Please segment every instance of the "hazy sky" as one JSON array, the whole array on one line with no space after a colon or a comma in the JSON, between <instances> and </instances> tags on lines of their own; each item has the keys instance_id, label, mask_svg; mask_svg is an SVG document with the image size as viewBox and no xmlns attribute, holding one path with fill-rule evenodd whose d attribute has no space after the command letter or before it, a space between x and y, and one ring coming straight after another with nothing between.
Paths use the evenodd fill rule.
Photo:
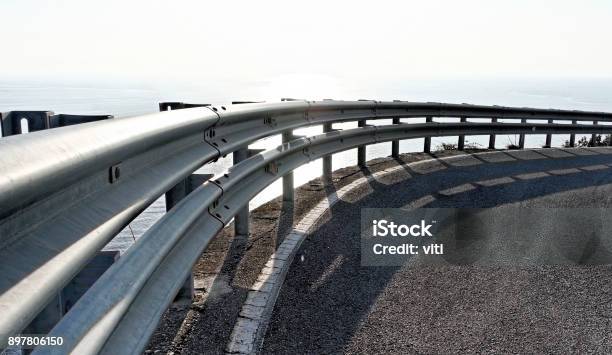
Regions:
<instances>
[{"instance_id":1,"label":"hazy sky","mask_svg":"<svg viewBox=\"0 0 612 355\"><path fill-rule=\"evenodd\" d=\"M335 85L337 80L348 79L363 83L421 77L473 77L522 76L611 77L612 73L612 1L608 0L528 0L500 1L489 0L409 1L194 1L112 0L0 0L0 36L3 50L0 59L0 78L46 77L166 80L195 80L215 83L276 81L281 85Z\"/></svg>"}]
</instances>

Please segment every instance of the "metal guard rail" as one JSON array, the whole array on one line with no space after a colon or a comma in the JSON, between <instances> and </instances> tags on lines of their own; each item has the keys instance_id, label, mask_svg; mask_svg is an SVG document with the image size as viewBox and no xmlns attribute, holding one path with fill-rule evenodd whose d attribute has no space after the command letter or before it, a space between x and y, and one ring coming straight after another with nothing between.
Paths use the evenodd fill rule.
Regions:
<instances>
[{"instance_id":1,"label":"metal guard rail","mask_svg":"<svg viewBox=\"0 0 612 355\"><path fill-rule=\"evenodd\" d=\"M427 103L359 101L354 102L332 101L315 102L293 101L274 104L250 104L221 107L193 108L138 117L98 122L0 139L0 257L3 272L0 284L0 341L21 331L62 287L111 239L148 205L202 165L265 137L301 127L326 123L394 118L425 117L498 118L541 120L612 121L611 113L532 109ZM611 133L612 126L598 125L513 123L435 123L403 124L364 127L298 139L239 163L218 180L207 182L190 194L163 217L99 279L53 330L50 335L61 335L65 339L63 347L39 351L102 353L129 353L141 351L193 264L215 234L257 193L273 181L308 161L339 151L378 142L432 136L509 134Z\"/></svg>"}]
</instances>

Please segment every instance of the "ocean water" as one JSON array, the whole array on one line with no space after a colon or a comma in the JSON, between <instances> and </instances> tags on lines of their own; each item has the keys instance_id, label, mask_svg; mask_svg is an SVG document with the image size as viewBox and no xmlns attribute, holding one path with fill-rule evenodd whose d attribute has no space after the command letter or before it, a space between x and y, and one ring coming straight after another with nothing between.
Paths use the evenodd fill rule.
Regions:
<instances>
[{"instance_id":1,"label":"ocean water","mask_svg":"<svg viewBox=\"0 0 612 355\"><path fill-rule=\"evenodd\" d=\"M83 114L111 114L117 117L126 117L156 112L158 101L177 101L218 104L229 104L232 100L277 101L282 97L295 97L311 99L321 99L329 97L314 96L317 91L307 92L286 93L268 89L275 86L268 82L231 84L218 88L188 84L154 85L139 83L80 83L70 82L20 81L4 82L0 80L0 111L23 110L50 110L56 113ZM526 107L590 110L612 112L612 79L483 79L439 80L409 80L370 85L344 85L343 90L337 90L335 99L346 99L373 98L381 100L400 99L404 100L499 105ZM124 251L166 212L163 196L148 208L117 236L106 248ZM322 167L320 159L297 169L294 175L296 187L320 175ZM279 179L263 191L250 202L251 210L280 195L282 188ZM333 155L333 168L337 169L357 164L356 149ZM367 159L391 155L391 142L368 146ZM203 166L198 172L221 174L231 166L231 157L219 160L216 164ZM401 140L399 152L417 152L422 150L423 139ZM280 136L273 136L252 144L250 148L271 149L281 144ZM496 143L499 148L518 142L518 136L498 136ZM526 147L541 147L544 143L544 135L526 137ZM465 142L486 147L488 143L488 136L467 136ZM294 133L301 135L312 135L321 133L323 129L319 126L300 129ZM432 138L432 149L443 142L456 143L456 137ZM562 145L570 136L556 134L553 138L553 146ZM356 123L335 124L334 128L356 128ZM375 125L390 124L391 120L368 121ZM454 122L456 118L441 118L436 120L442 122ZM402 119L408 122L424 122L424 119Z\"/></svg>"}]
</instances>

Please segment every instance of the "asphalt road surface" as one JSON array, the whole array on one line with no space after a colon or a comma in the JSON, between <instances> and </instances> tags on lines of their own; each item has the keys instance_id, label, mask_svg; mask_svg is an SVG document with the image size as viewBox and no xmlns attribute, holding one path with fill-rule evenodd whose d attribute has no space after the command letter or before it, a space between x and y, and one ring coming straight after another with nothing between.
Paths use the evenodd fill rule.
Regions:
<instances>
[{"instance_id":1,"label":"asphalt road surface","mask_svg":"<svg viewBox=\"0 0 612 355\"><path fill-rule=\"evenodd\" d=\"M508 161L484 164L483 159L469 158L451 163L439 162L426 167L406 168L400 181L371 183L355 191L332 208L330 218L321 222L303 244L289 271L284 285L280 292L265 338L262 353L552 353L612 353L612 267L608 260L612 245L609 239L598 239L590 248L589 255L599 254L588 262L580 255L564 265L549 263L526 265L438 265L383 267L362 267L360 261L360 209L370 207L487 207L504 206L574 208L612 207L612 154L594 154L584 151L553 151L547 153L564 158L546 159L538 153L520 153Z\"/></svg>"}]
</instances>

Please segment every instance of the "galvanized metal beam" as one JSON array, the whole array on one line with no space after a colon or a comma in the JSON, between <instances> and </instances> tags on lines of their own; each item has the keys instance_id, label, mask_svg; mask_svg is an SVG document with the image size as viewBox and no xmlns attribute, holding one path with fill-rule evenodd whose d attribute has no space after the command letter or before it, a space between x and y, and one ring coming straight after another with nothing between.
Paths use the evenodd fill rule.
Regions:
<instances>
[{"instance_id":1,"label":"galvanized metal beam","mask_svg":"<svg viewBox=\"0 0 612 355\"><path fill-rule=\"evenodd\" d=\"M572 120L574 125L522 124L483 124L465 123L455 126L445 124L403 125L358 128L359 132L331 132L304 147L308 151L294 151L291 147L304 140L291 141L281 151L309 157L324 156L349 147L358 147L381 141L444 135L538 134L610 132L610 127L603 125L576 125L577 121L612 121L612 114L606 113L427 103L361 101L356 102L330 101L317 102L287 101L280 103L264 103L185 109L145 116L104 121L0 139L0 261L11 266L0 281L0 342L8 335L18 333L71 278L119 231L146 206L202 165L244 147L258 139L300 127L330 123L402 117L528 118L532 120ZM110 303L102 303L101 307L122 303L119 308L79 323L95 322L96 330L85 338L80 338L89 328L74 331L72 344L90 342L125 309L141 307L140 300L132 304L134 288L129 288L129 298L124 294ZM138 267L129 266L133 259L121 262L122 268L143 273L140 284L126 285L144 291L152 275L171 275L155 267L176 262L163 255L183 255L181 251L172 249L141 262ZM173 234L176 238L163 245L171 249L188 234L184 229L194 224L183 219L170 226L178 228ZM263 167L265 173L274 177L292 170L290 164L281 167L276 160ZM244 206L246 194L224 189L213 193L228 199L232 196ZM216 207L214 219L200 223L223 226L227 212ZM184 272L182 279L171 279L172 290L178 290L188 270L174 271L173 277ZM239 163L230 174L246 174ZM145 301L159 294L139 294ZM238 204L233 203L228 210L237 212ZM247 175L244 179L231 180L248 184ZM182 211L191 218L195 212ZM360 160L365 164L365 148ZM204 241L191 241L200 247ZM146 249L153 246L147 239ZM136 250L128 255L141 255ZM315 147L323 153L312 152Z\"/></svg>"},{"instance_id":2,"label":"galvanized metal beam","mask_svg":"<svg viewBox=\"0 0 612 355\"><path fill-rule=\"evenodd\" d=\"M18 334L55 295L120 231L141 211L185 176L217 156L218 152L201 138L206 127L215 123L218 117L209 112L174 112L169 122L164 114L153 118L149 116L97 122L19 136L0 139L0 166L3 170L0 180L0 259L3 266L3 276L0 280L0 344L10 335ZM135 130L142 134L136 141L133 137Z\"/></svg>"}]
</instances>

